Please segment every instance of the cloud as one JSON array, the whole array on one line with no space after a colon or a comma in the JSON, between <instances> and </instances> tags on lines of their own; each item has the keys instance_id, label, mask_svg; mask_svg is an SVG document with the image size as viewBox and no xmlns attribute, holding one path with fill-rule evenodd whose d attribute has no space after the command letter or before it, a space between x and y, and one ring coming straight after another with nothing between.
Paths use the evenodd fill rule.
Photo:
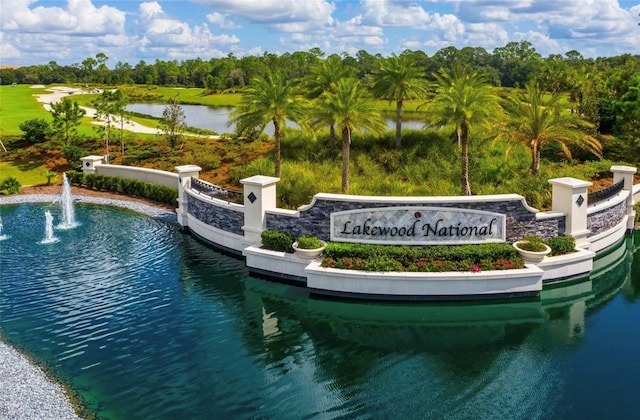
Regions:
<instances>
[{"instance_id":1,"label":"cloud","mask_svg":"<svg viewBox=\"0 0 640 420\"><path fill-rule=\"evenodd\" d=\"M29 7L35 0L3 1L0 22L1 30L22 33L61 33L73 35L89 35L96 36L110 34L124 34L125 13L114 7L108 6L95 7L90 0L68 0L66 8L38 6L34 8Z\"/></svg>"},{"instance_id":2,"label":"cloud","mask_svg":"<svg viewBox=\"0 0 640 420\"><path fill-rule=\"evenodd\" d=\"M210 23L214 24L224 29L236 29L241 27L235 24L234 22L228 19L228 15L215 12L206 15L207 19Z\"/></svg>"},{"instance_id":3,"label":"cloud","mask_svg":"<svg viewBox=\"0 0 640 420\"><path fill-rule=\"evenodd\" d=\"M286 32L298 32L318 29L333 25L334 21L332 15L336 7L333 3L323 0L244 0L240 1L234 0L218 0L214 2L200 0L196 3L204 5L214 10L214 13L222 13L235 16L253 23L260 23L270 25L274 30Z\"/></svg>"}]
</instances>

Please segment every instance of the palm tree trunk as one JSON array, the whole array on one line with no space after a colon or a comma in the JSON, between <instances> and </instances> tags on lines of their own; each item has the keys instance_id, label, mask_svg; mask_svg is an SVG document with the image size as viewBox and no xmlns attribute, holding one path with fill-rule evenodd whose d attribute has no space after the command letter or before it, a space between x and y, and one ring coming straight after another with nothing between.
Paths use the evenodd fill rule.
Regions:
<instances>
[{"instance_id":1,"label":"palm tree trunk","mask_svg":"<svg viewBox=\"0 0 640 420\"><path fill-rule=\"evenodd\" d=\"M541 155L540 148L536 142L532 142L534 143L530 146L532 160L530 169L532 174L534 175L538 175L539 173L540 167L540 163Z\"/></svg>"},{"instance_id":2,"label":"palm tree trunk","mask_svg":"<svg viewBox=\"0 0 640 420\"><path fill-rule=\"evenodd\" d=\"M396 134L395 139L396 145L396 149L401 149L402 145L401 144L401 138L402 116L403 101L399 100L397 101L396 114Z\"/></svg>"},{"instance_id":3,"label":"palm tree trunk","mask_svg":"<svg viewBox=\"0 0 640 420\"><path fill-rule=\"evenodd\" d=\"M281 153L280 134L280 130L279 123L275 119L273 120L274 126L274 136L275 144L274 153L275 173L275 177L279 178L281 175Z\"/></svg>"},{"instance_id":4,"label":"palm tree trunk","mask_svg":"<svg viewBox=\"0 0 640 420\"><path fill-rule=\"evenodd\" d=\"M468 150L469 146L468 141L468 127L466 121L461 124L460 136L461 150L461 194L464 196L471 196L471 191L469 179L469 159Z\"/></svg>"},{"instance_id":5,"label":"palm tree trunk","mask_svg":"<svg viewBox=\"0 0 640 420\"><path fill-rule=\"evenodd\" d=\"M342 174L342 193L348 193L349 189L349 176L350 142L350 128L345 126L342 130L343 144L343 151Z\"/></svg>"},{"instance_id":6,"label":"palm tree trunk","mask_svg":"<svg viewBox=\"0 0 640 420\"><path fill-rule=\"evenodd\" d=\"M335 150L336 146L336 138L335 125L332 123L330 126L330 148L333 152ZM333 153L332 151L332 155L334 155Z\"/></svg>"}]
</instances>

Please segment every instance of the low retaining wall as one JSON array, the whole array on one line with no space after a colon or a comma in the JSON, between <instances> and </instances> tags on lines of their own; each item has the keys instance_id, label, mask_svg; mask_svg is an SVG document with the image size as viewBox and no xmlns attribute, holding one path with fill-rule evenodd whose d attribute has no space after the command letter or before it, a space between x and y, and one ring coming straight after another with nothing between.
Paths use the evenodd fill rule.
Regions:
<instances>
[{"instance_id":1,"label":"low retaining wall","mask_svg":"<svg viewBox=\"0 0 640 420\"><path fill-rule=\"evenodd\" d=\"M126 166L106 164L96 166L96 175L115 176L126 178L134 179L158 185L161 185L177 189L179 180L178 174L159 170Z\"/></svg>"}]
</instances>

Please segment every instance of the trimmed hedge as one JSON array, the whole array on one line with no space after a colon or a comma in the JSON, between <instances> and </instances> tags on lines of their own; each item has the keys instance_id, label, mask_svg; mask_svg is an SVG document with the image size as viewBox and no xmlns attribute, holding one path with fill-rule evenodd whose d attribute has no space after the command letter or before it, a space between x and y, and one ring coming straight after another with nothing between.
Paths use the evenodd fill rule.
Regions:
<instances>
[{"instance_id":1,"label":"trimmed hedge","mask_svg":"<svg viewBox=\"0 0 640 420\"><path fill-rule=\"evenodd\" d=\"M574 237L568 236L559 236L547 239L545 242L552 250L549 256L554 256L566 254L574 252L576 244Z\"/></svg>"},{"instance_id":2,"label":"trimmed hedge","mask_svg":"<svg viewBox=\"0 0 640 420\"><path fill-rule=\"evenodd\" d=\"M323 267L373 271L416 271L433 272L499 270L523 268L525 263L517 256L517 252L509 243L492 243L475 245L446 245L426 247L394 246L330 242L325 249L325 257L322 263Z\"/></svg>"},{"instance_id":3,"label":"trimmed hedge","mask_svg":"<svg viewBox=\"0 0 640 420\"><path fill-rule=\"evenodd\" d=\"M261 233L261 243L263 248L275 251L292 253L293 249L292 246L295 241L295 237L289 233L272 230L266 230Z\"/></svg>"},{"instance_id":4,"label":"trimmed hedge","mask_svg":"<svg viewBox=\"0 0 640 420\"><path fill-rule=\"evenodd\" d=\"M110 176L91 174L87 174L80 172L68 172L67 177L71 184L84 186L90 189L94 189L122 194L137 197L143 197L158 202L175 205L178 197L178 189L133 179L114 176Z\"/></svg>"}]
</instances>

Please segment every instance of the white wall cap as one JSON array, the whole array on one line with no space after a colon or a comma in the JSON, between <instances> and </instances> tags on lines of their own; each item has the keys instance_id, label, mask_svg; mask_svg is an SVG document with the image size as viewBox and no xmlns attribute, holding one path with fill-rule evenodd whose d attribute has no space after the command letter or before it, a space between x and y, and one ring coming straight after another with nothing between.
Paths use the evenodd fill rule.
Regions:
<instances>
[{"instance_id":1,"label":"white wall cap","mask_svg":"<svg viewBox=\"0 0 640 420\"><path fill-rule=\"evenodd\" d=\"M379 204L398 204L417 205L421 204L433 206L440 204L482 203L520 201L525 208L529 211L535 213L540 211L528 205L525 198L521 195L515 194L484 195L470 196L372 196L350 195L322 193L319 193L313 196L312 203L298 207L298 211L304 211L313 207L318 200L345 202L372 203Z\"/></svg>"},{"instance_id":2,"label":"white wall cap","mask_svg":"<svg viewBox=\"0 0 640 420\"><path fill-rule=\"evenodd\" d=\"M553 185L560 185L569 187L574 188L588 187L594 184L590 181L586 181L570 177L563 177L561 178L557 178L548 180L549 183Z\"/></svg>"},{"instance_id":3,"label":"white wall cap","mask_svg":"<svg viewBox=\"0 0 640 420\"><path fill-rule=\"evenodd\" d=\"M637 168L628 166L624 166L620 165L621 166L612 166L610 169L611 172L615 172L624 173L634 174L637 173Z\"/></svg>"},{"instance_id":4,"label":"white wall cap","mask_svg":"<svg viewBox=\"0 0 640 420\"><path fill-rule=\"evenodd\" d=\"M268 186L276 183L281 179L279 178L260 175L256 175L248 178L241 179L240 182L245 185Z\"/></svg>"},{"instance_id":5,"label":"white wall cap","mask_svg":"<svg viewBox=\"0 0 640 420\"><path fill-rule=\"evenodd\" d=\"M178 173L191 172L198 172L202 170L202 168L196 165L182 165L180 166L176 166L175 168Z\"/></svg>"}]
</instances>

